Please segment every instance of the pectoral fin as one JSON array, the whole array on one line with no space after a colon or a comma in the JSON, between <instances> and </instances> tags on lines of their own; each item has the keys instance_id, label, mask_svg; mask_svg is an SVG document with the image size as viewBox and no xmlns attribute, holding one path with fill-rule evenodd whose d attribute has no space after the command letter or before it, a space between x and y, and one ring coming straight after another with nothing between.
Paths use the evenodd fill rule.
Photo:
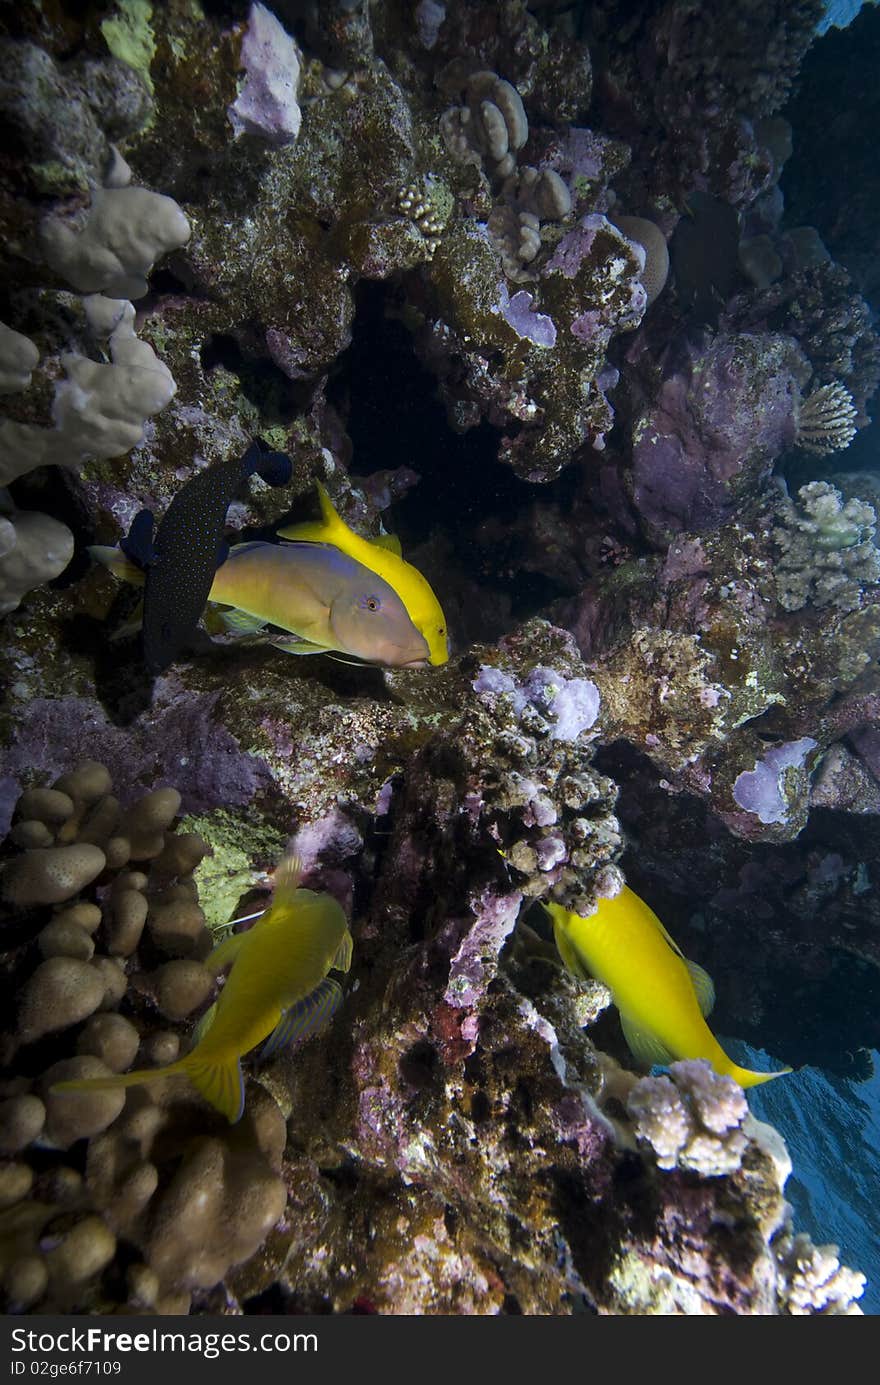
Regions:
<instances>
[{"instance_id":1,"label":"pectoral fin","mask_svg":"<svg viewBox=\"0 0 880 1385\"><path fill-rule=\"evenodd\" d=\"M265 627L267 621L236 608L228 608L230 609L217 611L216 615L224 629L231 633L242 635L247 635L261 632Z\"/></svg>"},{"instance_id":2,"label":"pectoral fin","mask_svg":"<svg viewBox=\"0 0 880 1385\"><path fill-rule=\"evenodd\" d=\"M282 1048L292 1044L302 1042L321 1030L329 1021L342 1001L343 995L341 987L333 980L326 978L310 994L297 1002L283 1013L278 1024L263 1046L259 1061L265 1061L273 1056Z\"/></svg>"},{"instance_id":3,"label":"pectoral fin","mask_svg":"<svg viewBox=\"0 0 880 1385\"><path fill-rule=\"evenodd\" d=\"M317 644L300 638L296 636L280 636L270 640L269 643L283 652L295 655L302 655L325 654L332 651L330 647Z\"/></svg>"},{"instance_id":4,"label":"pectoral fin","mask_svg":"<svg viewBox=\"0 0 880 1385\"><path fill-rule=\"evenodd\" d=\"M632 1054L637 1061L647 1067L654 1065L667 1066L676 1058L652 1032L641 1027L629 1017L621 1013L620 1018L624 1036Z\"/></svg>"},{"instance_id":5,"label":"pectoral fin","mask_svg":"<svg viewBox=\"0 0 880 1385\"><path fill-rule=\"evenodd\" d=\"M350 932L346 930L331 964L331 968L345 972L349 970L351 964L353 947L353 941Z\"/></svg>"},{"instance_id":6,"label":"pectoral fin","mask_svg":"<svg viewBox=\"0 0 880 1385\"><path fill-rule=\"evenodd\" d=\"M591 980L591 974L585 966L564 925L558 919L555 913L551 912L551 916L553 920L554 938L559 955L567 969L575 976L583 980Z\"/></svg>"},{"instance_id":7,"label":"pectoral fin","mask_svg":"<svg viewBox=\"0 0 880 1385\"><path fill-rule=\"evenodd\" d=\"M702 1015L706 1017L710 1014L715 1002L715 994L714 985L711 977L703 968L693 961L685 959L686 963Z\"/></svg>"},{"instance_id":8,"label":"pectoral fin","mask_svg":"<svg viewBox=\"0 0 880 1385\"><path fill-rule=\"evenodd\" d=\"M215 947L204 960L203 966L213 974L216 975L234 962L245 940L248 936L247 932L230 935Z\"/></svg>"}]
</instances>

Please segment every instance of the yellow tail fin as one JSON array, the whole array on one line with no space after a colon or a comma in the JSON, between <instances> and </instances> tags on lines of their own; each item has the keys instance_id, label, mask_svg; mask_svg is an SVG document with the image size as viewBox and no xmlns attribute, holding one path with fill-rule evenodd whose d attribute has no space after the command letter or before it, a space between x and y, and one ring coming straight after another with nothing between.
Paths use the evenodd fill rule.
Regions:
<instances>
[{"instance_id":1,"label":"yellow tail fin","mask_svg":"<svg viewBox=\"0 0 880 1385\"><path fill-rule=\"evenodd\" d=\"M81 1092L116 1089L151 1083L169 1076L186 1075L199 1092L222 1114L233 1124L240 1119L244 1108L244 1081L239 1059L234 1056L226 1061L210 1062L198 1057L195 1052L165 1067L99 1077L63 1080L52 1085L51 1092Z\"/></svg>"},{"instance_id":2,"label":"yellow tail fin","mask_svg":"<svg viewBox=\"0 0 880 1385\"><path fill-rule=\"evenodd\" d=\"M222 1114L232 1123L237 1122L243 1114L245 1099L244 1079L239 1058L234 1055L230 1059L212 1062L199 1058L195 1052L180 1062L179 1067L189 1078L200 1093Z\"/></svg>"},{"instance_id":3,"label":"yellow tail fin","mask_svg":"<svg viewBox=\"0 0 880 1385\"><path fill-rule=\"evenodd\" d=\"M731 1063L729 1074L745 1089L765 1083L781 1076L789 1074L794 1070L788 1066L776 1071L764 1073L745 1069Z\"/></svg>"}]
</instances>

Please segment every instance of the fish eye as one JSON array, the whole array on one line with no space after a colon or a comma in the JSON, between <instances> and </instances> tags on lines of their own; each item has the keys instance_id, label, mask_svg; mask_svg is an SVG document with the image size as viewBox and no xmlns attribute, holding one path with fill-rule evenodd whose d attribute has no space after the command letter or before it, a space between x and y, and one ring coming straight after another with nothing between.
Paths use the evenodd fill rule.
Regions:
<instances>
[{"instance_id":1,"label":"fish eye","mask_svg":"<svg viewBox=\"0 0 880 1385\"><path fill-rule=\"evenodd\" d=\"M447 633L445 627L439 627L437 632L439 636L443 636Z\"/></svg>"},{"instance_id":2,"label":"fish eye","mask_svg":"<svg viewBox=\"0 0 880 1385\"><path fill-rule=\"evenodd\" d=\"M381 601L379 597L375 595L366 595L361 598L360 603L361 608L374 612L381 610Z\"/></svg>"}]
</instances>

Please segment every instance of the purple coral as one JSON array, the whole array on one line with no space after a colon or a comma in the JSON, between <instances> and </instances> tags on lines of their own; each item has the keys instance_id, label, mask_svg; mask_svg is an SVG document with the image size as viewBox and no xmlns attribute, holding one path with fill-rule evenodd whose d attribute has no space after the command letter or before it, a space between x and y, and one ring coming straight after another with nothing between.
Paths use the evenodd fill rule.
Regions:
<instances>
[{"instance_id":1,"label":"purple coral","mask_svg":"<svg viewBox=\"0 0 880 1385\"><path fill-rule=\"evenodd\" d=\"M123 805L157 783L175 783L182 793L182 811L196 814L216 808L241 806L272 785L270 770L258 756L243 752L237 740L219 719L220 693L187 693L174 676L157 680L156 704L127 727L113 725L98 700L76 697L32 699L20 713L14 741L6 753L6 768L19 786L36 775L54 778L66 770L72 760L86 759L98 749L111 774Z\"/></svg>"},{"instance_id":2,"label":"purple coral","mask_svg":"<svg viewBox=\"0 0 880 1385\"><path fill-rule=\"evenodd\" d=\"M770 473L776 457L794 441L794 403L808 367L792 339L776 335L742 335L718 337L688 351L686 361L665 378L656 399L637 422L633 432L631 487L633 503L651 539L665 544L680 530L700 531L716 527L731 515L737 503L754 492Z\"/></svg>"},{"instance_id":3,"label":"purple coral","mask_svg":"<svg viewBox=\"0 0 880 1385\"><path fill-rule=\"evenodd\" d=\"M744 771L737 778L733 786L733 796L739 806L749 812L757 814L760 821L765 824L786 822L791 811L790 794L785 791L785 772L789 769L802 769L809 754L818 743L808 736L796 740L771 747L751 771Z\"/></svg>"},{"instance_id":4,"label":"purple coral","mask_svg":"<svg viewBox=\"0 0 880 1385\"><path fill-rule=\"evenodd\" d=\"M499 289L499 299L495 309L521 338L527 339L535 345L551 349L555 345L557 335L555 325L550 317L533 310L533 295L522 289L510 297L506 284L502 283Z\"/></svg>"},{"instance_id":5,"label":"purple coral","mask_svg":"<svg viewBox=\"0 0 880 1385\"><path fill-rule=\"evenodd\" d=\"M601 704L599 690L591 680L580 678L569 679L552 668L536 665L523 684L518 684L511 675L491 665L483 665L472 685L477 693L508 694L514 712L518 716L529 706L549 722L547 733L551 739L572 742L595 724Z\"/></svg>"},{"instance_id":6,"label":"purple coral","mask_svg":"<svg viewBox=\"0 0 880 1385\"><path fill-rule=\"evenodd\" d=\"M259 136L278 146L295 142L300 130L301 113L297 98L300 68L298 47L273 13L258 1L252 4L249 14L247 28L241 44L241 63L247 75L234 103L228 107L227 114L237 137L243 133Z\"/></svg>"}]
</instances>

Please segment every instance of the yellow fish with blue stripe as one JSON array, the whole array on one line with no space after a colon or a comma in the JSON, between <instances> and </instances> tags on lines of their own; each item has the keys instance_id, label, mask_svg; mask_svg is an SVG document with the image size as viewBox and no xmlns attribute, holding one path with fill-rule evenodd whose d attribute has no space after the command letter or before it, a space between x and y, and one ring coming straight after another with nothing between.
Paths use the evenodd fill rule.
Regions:
<instances>
[{"instance_id":1,"label":"yellow fish with blue stripe","mask_svg":"<svg viewBox=\"0 0 880 1385\"><path fill-rule=\"evenodd\" d=\"M231 966L228 978L193 1050L183 1058L164 1067L96 1078L73 1079L53 1084L52 1091L63 1092L106 1090L153 1082L177 1074L185 1075L202 1095L231 1122L239 1121L244 1109L244 1083L240 1058L266 1040L261 1056L265 1060L285 1044L301 1041L321 1028L337 1009L343 995L340 986L326 974L332 969L347 971L351 963L352 940L342 908L332 896L299 887L302 865L295 856L286 856L276 870L272 905L249 931L230 936L216 947L203 964L216 974Z\"/></svg>"},{"instance_id":2,"label":"yellow fish with blue stripe","mask_svg":"<svg viewBox=\"0 0 880 1385\"><path fill-rule=\"evenodd\" d=\"M338 652L389 667L415 667L444 664L449 658L445 616L431 587L422 574L389 545L394 539L367 540L354 533L338 516L323 487L318 484L323 519L279 531L292 542L272 543L256 541L234 546L215 573L207 598L210 605L226 608L211 615L223 628L241 635L257 634L269 624L289 633L270 638L275 646L297 656ZM142 585L145 574L123 549L95 546L89 552L121 579Z\"/></svg>"},{"instance_id":3,"label":"yellow fish with blue stripe","mask_svg":"<svg viewBox=\"0 0 880 1385\"><path fill-rule=\"evenodd\" d=\"M727 1056L705 1022L714 1002L714 988L708 973L685 958L656 915L641 898L625 885L617 896L600 900L596 913L585 918L552 903L545 906L552 919L557 950L568 969L579 978L593 977L608 986L619 1013L624 1036L634 1057L645 1065L667 1065L676 1059L706 1059L720 1075L730 1076L745 1089L792 1071L788 1068L765 1074L740 1067Z\"/></svg>"}]
</instances>

